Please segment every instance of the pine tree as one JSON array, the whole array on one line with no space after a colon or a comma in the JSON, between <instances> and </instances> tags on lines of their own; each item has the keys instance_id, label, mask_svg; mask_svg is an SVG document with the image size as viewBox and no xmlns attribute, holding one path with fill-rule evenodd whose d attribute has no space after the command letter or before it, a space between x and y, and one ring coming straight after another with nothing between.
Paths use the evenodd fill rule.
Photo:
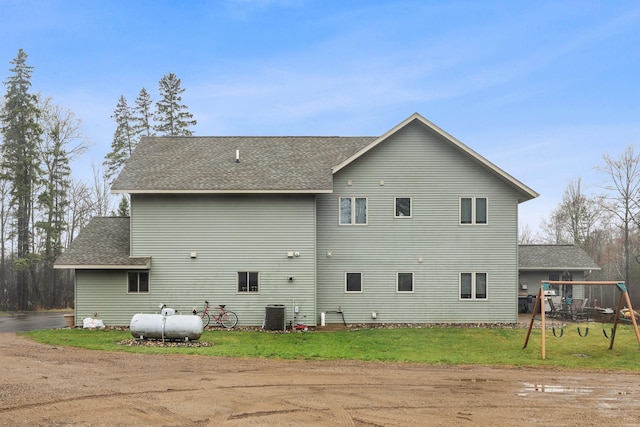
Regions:
<instances>
[{"instance_id":1,"label":"pine tree","mask_svg":"<svg viewBox=\"0 0 640 427\"><path fill-rule=\"evenodd\" d=\"M17 228L16 232L17 240L17 266L20 309L26 310L28 306L28 277L27 270L30 266L29 255L32 245L31 224L34 188L39 177L38 156L37 147L41 137L41 129L38 123L37 97L29 92L31 85L31 76L34 68L26 64L27 55L21 48L16 58L10 62L14 67L10 70L12 74L5 83L7 90L5 97L5 104L0 118L2 123L2 132L4 139L2 147L3 178L8 180L11 184L11 194L15 209Z\"/></svg>"},{"instance_id":2,"label":"pine tree","mask_svg":"<svg viewBox=\"0 0 640 427\"><path fill-rule=\"evenodd\" d=\"M120 171L130 156L136 144L132 110L128 105L124 96L120 96L116 108L112 117L116 122L117 126L114 135L111 146L112 150L106 155L103 163L106 167L105 176L111 183Z\"/></svg>"},{"instance_id":3,"label":"pine tree","mask_svg":"<svg viewBox=\"0 0 640 427\"><path fill-rule=\"evenodd\" d=\"M119 203L117 211L112 213L112 216L127 217L129 217L129 202L127 196L123 194Z\"/></svg>"},{"instance_id":4,"label":"pine tree","mask_svg":"<svg viewBox=\"0 0 640 427\"><path fill-rule=\"evenodd\" d=\"M37 280L32 283L34 298L39 295L39 301L35 301L39 306L50 308L62 303L61 291L65 286L65 281L60 282L61 273L53 269L53 263L56 257L62 253L63 234L67 232L66 214L70 206L69 193L71 182L70 156L67 145L74 139L79 137L79 121L70 111L64 111L59 107L51 104L50 99L46 99L38 105L41 112L41 126L43 130L43 137L39 149L43 173L40 190L37 197L38 217L35 221L35 228L38 232L40 251Z\"/></svg>"},{"instance_id":5,"label":"pine tree","mask_svg":"<svg viewBox=\"0 0 640 427\"><path fill-rule=\"evenodd\" d=\"M159 83L159 93L161 98L156 104L156 111L154 118L157 124L154 128L161 136L191 136L192 132L189 128L197 123L192 114L188 112L186 105L181 104L182 100L182 93L186 90L180 87L181 81L174 73L170 73L162 78Z\"/></svg>"},{"instance_id":6,"label":"pine tree","mask_svg":"<svg viewBox=\"0 0 640 427\"><path fill-rule=\"evenodd\" d=\"M139 93L135 101L135 105L133 108L133 119L135 123L134 127L138 142L140 137L145 136L153 136L153 124L152 126L153 115L151 109L153 102L151 97L144 87L143 87Z\"/></svg>"},{"instance_id":7,"label":"pine tree","mask_svg":"<svg viewBox=\"0 0 640 427\"><path fill-rule=\"evenodd\" d=\"M38 198L38 206L41 213L41 218L35 226L42 232L42 242L46 262L51 263L62 251L62 235L67 232L66 213L70 206L69 194L71 182L71 175L70 160L75 156L83 153L86 149L86 144L80 143L74 146L69 145L81 138L80 127L80 120L71 112L51 103L51 99L46 99L38 105L41 112L41 127L43 131L43 136L39 149L43 171L42 188Z\"/></svg>"}]
</instances>

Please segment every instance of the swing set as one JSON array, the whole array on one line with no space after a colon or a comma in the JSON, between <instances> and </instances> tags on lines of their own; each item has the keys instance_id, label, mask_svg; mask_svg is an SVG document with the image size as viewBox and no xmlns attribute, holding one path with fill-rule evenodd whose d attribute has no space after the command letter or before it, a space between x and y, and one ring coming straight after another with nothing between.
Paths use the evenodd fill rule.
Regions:
<instances>
[{"instance_id":1,"label":"swing set","mask_svg":"<svg viewBox=\"0 0 640 427\"><path fill-rule=\"evenodd\" d=\"M619 320L619 315L622 310L624 301L631 314L631 320L639 346L640 344L640 334L626 286L624 282L602 281L542 281L536 299L523 349L527 347L533 326L537 314L540 314L541 324L541 357L544 361L546 357L546 339L545 302L545 291L549 290L551 285L611 285L616 286L619 291L619 296L617 306L613 316L613 326L611 329L610 338L603 327L604 336L610 339L609 350L613 348L615 336ZM562 336L562 328L557 333L554 325L554 336ZM578 333L582 336L588 335L588 326L583 334L578 327Z\"/></svg>"}]
</instances>

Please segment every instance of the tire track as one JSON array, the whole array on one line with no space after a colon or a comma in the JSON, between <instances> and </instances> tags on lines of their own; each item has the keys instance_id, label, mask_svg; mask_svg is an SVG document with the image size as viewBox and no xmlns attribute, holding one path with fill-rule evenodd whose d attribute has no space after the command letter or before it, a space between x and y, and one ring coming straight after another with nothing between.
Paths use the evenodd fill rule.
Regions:
<instances>
[{"instance_id":1,"label":"tire track","mask_svg":"<svg viewBox=\"0 0 640 427\"><path fill-rule=\"evenodd\" d=\"M2 408L0 408L0 413L4 413L26 409L31 409L50 405L54 405L62 403L71 403L79 401L85 401L108 398L121 397L138 396L150 394L169 393L176 393L191 392L196 389L191 388L187 389L174 389L152 390L133 392L118 392L88 395L52 400L48 400L44 402L38 402L14 406Z\"/></svg>"}]
</instances>

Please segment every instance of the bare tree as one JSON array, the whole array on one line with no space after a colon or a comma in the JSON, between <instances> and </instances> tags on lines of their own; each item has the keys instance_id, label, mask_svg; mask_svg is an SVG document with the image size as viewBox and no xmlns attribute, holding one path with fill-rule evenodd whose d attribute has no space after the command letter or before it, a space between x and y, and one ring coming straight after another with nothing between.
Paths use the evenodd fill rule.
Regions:
<instances>
[{"instance_id":1,"label":"bare tree","mask_svg":"<svg viewBox=\"0 0 640 427\"><path fill-rule=\"evenodd\" d=\"M606 202L603 206L615 217L619 220L619 224L622 231L622 236L624 251L624 280L630 286L631 235L633 226L637 227L640 220L640 208L638 201L640 194L640 156L636 154L633 147L628 146L618 158L613 158L608 154L603 155L604 165L595 168L605 175L605 183L603 187L607 192L604 197Z\"/></svg>"},{"instance_id":2,"label":"bare tree","mask_svg":"<svg viewBox=\"0 0 640 427\"><path fill-rule=\"evenodd\" d=\"M66 215L67 231L64 237L63 243L64 247L69 247L78 233L90 220L95 209L96 202L92 199L92 194L90 188L85 182L73 179L69 189L69 208Z\"/></svg>"},{"instance_id":3,"label":"bare tree","mask_svg":"<svg viewBox=\"0 0 640 427\"><path fill-rule=\"evenodd\" d=\"M519 229L518 238L518 243L521 244L531 244L536 243L537 237L529 226L530 225L526 224Z\"/></svg>"},{"instance_id":4,"label":"bare tree","mask_svg":"<svg viewBox=\"0 0 640 427\"><path fill-rule=\"evenodd\" d=\"M582 190L582 184L581 177L570 181L565 190L560 205L552 213L548 221L545 222L547 235L548 238L553 240L557 243L570 243L585 248L588 244L593 235L606 217L603 196L598 196L588 197Z\"/></svg>"},{"instance_id":5,"label":"bare tree","mask_svg":"<svg viewBox=\"0 0 640 427\"><path fill-rule=\"evenodd\" d=\"M69 189L71 182L70 161L87 151L87 144L83 141L80 126L80 120L70 111L53 104L50 97L40 101L39 107L41 111L40 120L40 125L43 130L43 135L39 145L43 175L42 188L38 196L39 221L33 221L42 234L41 238L45 257L48 261L52 261L60 252L62 248L62 236L66 230L65 217L69 207Z\"/></svg>"},{"instance_id":6,"label":"bare tree","mask_svg":"<svg viewBox=\"0 0 640 427\"><path fill-rule=\"evenodd\" d=\"M551 212L548 219L541 219L541 227L543 239L544 242L550 244L563 244L568 243L567 239L568 237L563 225L566 223L566 215L562 210L560 206Z\"/></svg>"},{"instance_id":7,"label":"bare tree","mask_svg":"<svg viewBox=\"0 0 640 427\"><path fill-rule=\"evenodd\" d=\"M92 164L93 177L93 181L91 189L92 193L92 198L94 202L93 216L108 216L109 212L115 210L113 198L110 192L109 183L104 171L100 168Z\"/></svg>"}]
</instances>

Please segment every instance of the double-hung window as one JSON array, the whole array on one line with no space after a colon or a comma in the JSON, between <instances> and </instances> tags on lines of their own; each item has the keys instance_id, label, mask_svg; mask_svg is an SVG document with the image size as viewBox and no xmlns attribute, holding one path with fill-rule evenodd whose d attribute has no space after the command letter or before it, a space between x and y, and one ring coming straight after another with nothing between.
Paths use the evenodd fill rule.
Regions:
<instances>
[{"instance_id":1,"label":"double-hung window","mask_svg":"<svg viewBox=\"0 0 640 427\"><path fill-rule=\"evenodd\" d=\"M397 275L397 292L402 293L412 293L414 290L413 277L413 273L409 273L399 272Z\"/></svg>"},{"instance_id":2,"label":"double-hung window","mask_svg":"<svg viewBox=\"0 0 640 427\"><path fill-rule=\"evenodd\" d=\"M395 197L395 203L394 218L412 218L412 199L409 197Z\"/></svg>"},{"instance_id":3,"label":"double-hung window","mask_svg":"<svg viewBox=\"0 0 640 427\"><path fill-rule=\"evenodd\" d=\"M128 271L128 292L133 294L138 293L149 293L149 272L145 271Z\"/></svg>"},{"instance_id":4,"label":"double-hung window","mask_svg":"<svg viewBox=\"0 0 640 427\"><path fill-rule=\"evenodd\" d=\"M488 199L485 197L462 197L460 200L460 224L487 224L488 214Z\"/></svg>"},{"instance_id":5,"label":"double-hung window","mask_svg":"<svg viewBox=\"0 0 640 427\"><path fill-rule=\"evenodd\" d=\"M340 212L339 225L367 225L367 198L363 197L339 197Z\"/></svg>"},{"instance_id":6,"label":"double-hung window","mask_svg":"<svg viewBox=\"0 0 640 427\"><path fill-rule=\"evenodd\" d=\"M487 273L482 272L464 272L460 274L460 299L467 300L486 300L488 297L488 288Z\"/></svg>"},{"instance_id":7,"label":"double-hung window","mask_svg":"<svg viewBox=\"0 0 640 427\"><path fill-rule=\"evenodd\" d=\"M246 271L242 272L237 272L237 288L239 293L258 293L259 289L259 276L258 272L249 272Z\"/></svg>"},{"instance_id":8,"label":"double-hung window","mask_svg":"<svg viewBox=\"0 0 640 427\"><path fill-rule=\"evenodd\" d=\"M345 275L345 291L349 293L353 292L356 293L362 293L362 273L357 273L347 272Z\"/></svg>"}]
</instances>

